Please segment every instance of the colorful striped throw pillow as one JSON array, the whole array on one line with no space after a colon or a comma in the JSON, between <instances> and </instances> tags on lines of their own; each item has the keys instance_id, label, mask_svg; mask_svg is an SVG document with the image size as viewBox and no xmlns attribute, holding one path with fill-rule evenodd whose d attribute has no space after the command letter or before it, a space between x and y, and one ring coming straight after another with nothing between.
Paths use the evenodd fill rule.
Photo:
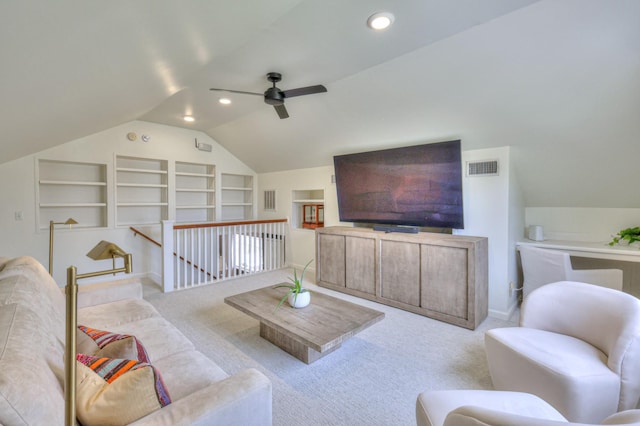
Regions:
<instances>
[{"instance_id":1,"label":"colorful striped throw pillow","mask_svg":"<svg viewBox=\"0 0 640 426\"><path fill-rule=\"evenodd\" d=\"M77 354L77 374L76 378L77 388L77 417L84 426L101 425L123 425L128 424L150 413L171 403L171 399L160 374L152 365L135 360L106 358L82 354Z\"/></svg>"},{"instance_id":2,"label":"colorful striped throw pillow","mask_svg":"<svg viewBox=\"0 0 640 426\"><path fill-rule=\"evenodd\" d=\"M128 359L134 359L143 362L149 363L150 359L142 343L134 336L115 333L96 329L82 325L78 325L78 330L81 331L77 334L78 340L77 346L79 353L85 353L100 357Z\"/></svg>"}]
</instances>

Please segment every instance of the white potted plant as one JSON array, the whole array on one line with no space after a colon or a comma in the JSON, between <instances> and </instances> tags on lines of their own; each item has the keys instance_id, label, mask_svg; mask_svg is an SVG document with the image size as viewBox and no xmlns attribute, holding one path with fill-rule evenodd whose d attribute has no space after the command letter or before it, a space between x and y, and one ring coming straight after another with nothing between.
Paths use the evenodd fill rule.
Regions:
<instances>
[{"instance_id":1,"label":"white potted plant","mask_svg":"<svg viewBox=\"0 0 640 426\"><path fill-rule=\"evenodd\" d=\"M298 278L296 269L294 267L294 277L288 279L293 283L292 285L286 284L275 285L273 288L288 288L289 290L282 298L276 308L276 310L287 300L290 306L297 308L303 308L310 304L310 292L302 286L303 281L306 270L313 260L312 258L304 267L299 279Z\"/></svg>"}]
</instances>

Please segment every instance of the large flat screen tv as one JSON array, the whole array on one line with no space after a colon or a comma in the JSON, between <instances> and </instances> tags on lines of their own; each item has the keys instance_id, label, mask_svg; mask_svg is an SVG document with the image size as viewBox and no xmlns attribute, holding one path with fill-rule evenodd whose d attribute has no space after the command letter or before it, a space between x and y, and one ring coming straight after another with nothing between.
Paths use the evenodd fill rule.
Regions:
<instances>
[{"instance_id":1,"label":"large flat screen tv","mask_svg":"<svg viewBox=\"0 0 640 426\"><path fill-rule=\"evenodd\" d=\"M347 222L464 229L463 209L461 149L460 140L453 140L444 142L334 156L334 163L340 221Z\"/></svg>"}]
</instances>

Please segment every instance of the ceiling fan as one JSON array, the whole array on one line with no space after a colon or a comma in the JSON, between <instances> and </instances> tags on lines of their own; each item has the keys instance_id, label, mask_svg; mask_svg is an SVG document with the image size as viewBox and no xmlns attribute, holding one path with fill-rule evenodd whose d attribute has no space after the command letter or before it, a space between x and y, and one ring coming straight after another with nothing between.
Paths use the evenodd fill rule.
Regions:
<instances>
[{"instance_id":1,"label":"ceiling fan","mask_svg":"<svg viewBox=\"0 0 640 426\"><path fill-rule=\"evenodd\" d=\"M224 91L232 93L247 94L252 95L263 96L265 104L273 105L280 119L284 119L290 117L284 105L284 99L299 96L327 92L327 89L322 85L317 85L282 91L276 85L277 82L281 81L282 77L281 73L272 72L267 73L267 79L274 84L263 93L259 93L226 89L212 88L209 90L216 91Z\"/></svg>"}]
</instances>

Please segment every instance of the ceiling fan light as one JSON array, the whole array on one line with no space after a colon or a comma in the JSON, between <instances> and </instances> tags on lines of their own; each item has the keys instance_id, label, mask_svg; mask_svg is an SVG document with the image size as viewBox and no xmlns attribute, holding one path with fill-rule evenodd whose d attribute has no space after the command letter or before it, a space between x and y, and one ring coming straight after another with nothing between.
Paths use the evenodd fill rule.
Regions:
<instances>
[{"instance_id":1,"label":"ceiling fan light","mask_svg":"<svg viewBox=\"0 0 640 426\"><path fill-rule=\"evenodd\" d=\"M228 98L220 98L219 101L220 104L227 105L231 104L231 100Z\"/></svg>"},{"instance_id":2,"label":"ceiling fan light","mask_svg":"<svg viewBox=\"0 0 640 426\"><path fill-rule=\"evenodd\" d=\"M195 120L195 118L194 117L189 115L185 115L183 118L184 121L189 122L194 122Z\"/></svg>"},{"instance_id":3,"label":"ceiling fan light","mask_svg":"<svg viewBox=\"0 0 640 426\"><path fill-rule=\"evenodd\" d=\"M367 20L367 24L371 29L376 30L382 30L387 28L393 23L394 19L394 15L390 13L386 12L379 12L370 16Z\"/></svg>"}]
</instances>

